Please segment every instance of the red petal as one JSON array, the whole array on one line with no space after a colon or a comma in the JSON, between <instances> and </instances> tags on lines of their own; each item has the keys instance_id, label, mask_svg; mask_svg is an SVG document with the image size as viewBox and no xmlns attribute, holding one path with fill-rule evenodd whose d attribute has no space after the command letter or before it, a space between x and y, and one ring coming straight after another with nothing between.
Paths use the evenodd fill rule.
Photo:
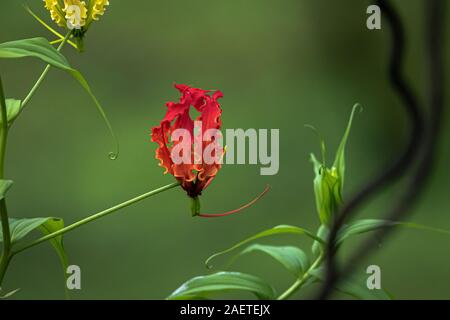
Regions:
<instances>
[{"instance_id":1,"label":"red petal","mask_svg":"<svg viewBox=\"0 0 450 320\"><path fill-rule=\"evenodd\" d=\"M166 169L164 174L169 173L173 174L172 166L173 162L172 162L169 149L167 148L166 141L165 133L163 127L167 127L163 125L165 124L161 124L161 126L152 128L152 141L157 142L159 146L156 151L156 159L160 160L159 166L160 166Z\"/></svg>"}]
</instances>

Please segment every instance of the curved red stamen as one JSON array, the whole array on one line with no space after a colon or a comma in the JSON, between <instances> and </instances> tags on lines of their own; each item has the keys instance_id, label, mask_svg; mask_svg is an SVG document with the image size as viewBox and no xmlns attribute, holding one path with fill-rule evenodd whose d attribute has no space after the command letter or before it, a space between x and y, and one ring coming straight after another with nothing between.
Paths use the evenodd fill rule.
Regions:
<instances>
[{"instance_id":1,"label":"curved red stamen","mask_svg":"<svg viewBox=\"0 0 450 320\"><path fill-rule=\"evenodd\" d=\"M198 214L199 217L210 218L222 217L230 215L236 213L238 213L251 206L260 200L263 196L267 194L270 189L270 185L266 185L266 186L263 192L250 202L239 208L225 213L217 214Z\"/></svg>"}]
</instances>

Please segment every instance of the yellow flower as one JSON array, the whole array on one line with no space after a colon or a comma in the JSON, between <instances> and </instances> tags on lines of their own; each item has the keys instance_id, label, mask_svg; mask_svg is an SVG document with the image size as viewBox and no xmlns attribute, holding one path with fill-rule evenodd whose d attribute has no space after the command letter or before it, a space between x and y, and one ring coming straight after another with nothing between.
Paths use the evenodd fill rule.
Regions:
<instances>
[{"instance_id":1,"label":"yellow flower","mask_svg":"<svg viewBox=\"0 0 450 320\"><path fill-rule=\"evenodd\" d=\"M81 52L84 50L84 46L83 42L85 35L93 21L98 21L100 16L104 14L106 8L109 4L109 0L43 0L45 4L45 8L50 12L51 17L58 25L71 31L71 37L75 40L76 44L69 42L70 43ZM38 18L36 19L48 28L52 29ZM52 32L60 36L61 40L64 38L55 31ZM64 7L61 6L63 2Z\"/></svg>"},{"instance_id":2,"label":"yellow flower","mask_svg":"<svg viewBox=\"0 0 450 320\"><path fill-rule=\"evenodd\" d=\"M108 0L89 0L84 1L78 0L43 0L45 4L45 7L50 13L52 20L56 22L59 26L67 28L71 30L75 29L86 31L92 21L98 21L100 16L104 14L106 8L109 4ZM64 7L60 6L63 1L64 3Z\"/></svg>"}]
</instances>

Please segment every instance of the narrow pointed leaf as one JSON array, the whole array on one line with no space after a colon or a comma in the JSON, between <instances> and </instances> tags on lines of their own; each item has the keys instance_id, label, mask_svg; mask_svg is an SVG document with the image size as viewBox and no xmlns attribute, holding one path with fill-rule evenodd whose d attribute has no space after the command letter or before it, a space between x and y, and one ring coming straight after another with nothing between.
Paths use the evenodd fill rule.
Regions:
<instances>
[{"instance_id":1,"label":"narrow pointed leaf","mask_svg":"<svg viewBox=\"0 0 450 320\"><path fill-rule=\"evenodd\" d=\"M210 263L213 259L217 257L228 253L252 241L259 239L276 235L287 234L305 235L316 241L322 242L322 240L309 231L305 229L298 227L286 225L280 225L275 227L261 232L257 234L245 239L229 248L211 255L205 262L206 266L211 269Z\"/></svg>"},{"instance_id":2,"label":"narrow pointed leaf","mask_svg":"<svg viewBox=\"0 0 450 320\"><path fill-rule=\"evenodd\" d=\"M276 296L275 290L271 286L261 279L255 276L237 272L220 272L205 276L196 277L190 280L185 283L171 294L167 299L174 300L180 300L198 298L206 298L214 294L218 294L234 290L250 292L256 295L260 299L274 299Z\"/></svg>"},{"instance_id":3,"label":"narrow pointed leaf","mask_svg":"<svg viewBox=\"0 0 450 320\"><path fill-rule=\"evenodd\" d=\"M361 108L360 104L354 104L349 121L343 137L338 148L333 165L333 166L337 171L337 175L340 179L340 186L339 191L341 195L343 191L345 172L345 150L347 142L350 132L354 116L357 110Z\"/></svg>"},{"instance_id":4,"label":"narrow pointed leaf","mask_svg":"<svg viewBox=\"0 0 450 320\"><path fill-rule=\"evenodd\" d=\"M118 155L119 149L117 139L108 118L105 113L103 108L93 93L87 81L79 71L71 67L66 58L49 43L47 39L43 38L32 38L8 42L0 44L0 58L14 58L35 57L55 67L70 73L79 83L88 94L93 101L108 129L116 145L116 149L115 152L110 153L110 158L115 159Z\"/></svg>"},{"instance_id":5,"label":"narrow pointed leaf","mask_svg":"<svg viewBox=\"0 0 450 320\"><path fill-rule=\"evenodd\" d=\"M382 228L393 227L404 227L408 228L435 232L450 235L450 231L409 222L403 222L391 221L379 219L363 219L361 220L357 220L346 225L342 227L338 235L337 240L337 244L341 243L347 239L352 236L369 232L377 230Z\"/></svg>"},{"instance_id":6,"label":"narrow pointed leaf","mask_svg":"<svg viewBox=\"0 0 450 320\"><path fill-rule=\"evenodd\" d=\"M13 245L22 239L26 236L31 232L38 228L48 220L52 218L31 218L29 219L10 219L10 223L11 241Z\"/></svg>"},{"instance_id":7,"label":"narrow pointed leaf","mask_svg":"<svg viewBox=\"0 0 450 320\"><path fill-rule=\"evenodd\" d=\"M0 44L0 58L14 58L35 57L53 66L66 71L73 70L70 66L67 60L63 55L50 45L47 39L39 37L40 38L35 38L11 41Z\"/></svg>"},{"instance_id":8,"label":"narrow pointed leaf","mask_svg":"<svg viewBox=\"0 0 450 320\"><path fill-rule=\"evenodd\" d=\"M296 277L300 277L309 267L309 260L306 254L300 249L296 247L290 246L273 246L265 245L255 244L250 246L243 250L240 254L241 255L257 251L262 252L270 256L274 259L280 263L290 272Z\"/></svg>"},{"instance_id":9,"label":"narrow pointed leaf","mask_svg":"<svg viewBox=\"0 0 450 320\"><path fill-rule=\"evenodd\" d=\"M11 297L19 291L20 291L20 288L13 290L5 294L1 294L2 290L0 287L0 299L7 299Z\"/></svg>"},{"instance_id":10,"label":"narrow pointed leaf","mask_svg":"<svg viewBox=\"0 0 450 320\"><path fill-rule=\"evenodd\" d=\"M339 232L337 238L336 243L339 244L346 240L348 238L352 236L369 232L377 230L386 227L397 225L396 223L389 221L378 219L364 219L360 220L357 220L348 224L343 226Z\"/></svg>"}]
</instances>

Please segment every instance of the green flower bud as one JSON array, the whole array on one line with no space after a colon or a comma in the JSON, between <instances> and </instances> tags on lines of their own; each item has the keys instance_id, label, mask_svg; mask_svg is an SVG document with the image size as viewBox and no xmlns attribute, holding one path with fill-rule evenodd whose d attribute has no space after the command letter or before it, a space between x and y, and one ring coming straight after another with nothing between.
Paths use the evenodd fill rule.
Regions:
<instances>
[{"instance_id":1,"label":"green flower bud","mask_svg":"<svg viewBox=\"0 0 450 320\"><path fill-rule=\"evenodd\" d=\"M325 156L326 152L325 145L319 134L320 141L321 139L322 162L318 161L315 156L311 153L311 162L313 163L315 175L314 182L314 189L316 201L316 207L321 223L328 226L330 225L335 214L343 202L342 192L343 193L345 169L345 150L353 119L355 112L360 108L360 104L355 104L352 111L348 124L335 156L335 159L332 167L328 168L325 164Z\"/></svg>"}]
</instances>

